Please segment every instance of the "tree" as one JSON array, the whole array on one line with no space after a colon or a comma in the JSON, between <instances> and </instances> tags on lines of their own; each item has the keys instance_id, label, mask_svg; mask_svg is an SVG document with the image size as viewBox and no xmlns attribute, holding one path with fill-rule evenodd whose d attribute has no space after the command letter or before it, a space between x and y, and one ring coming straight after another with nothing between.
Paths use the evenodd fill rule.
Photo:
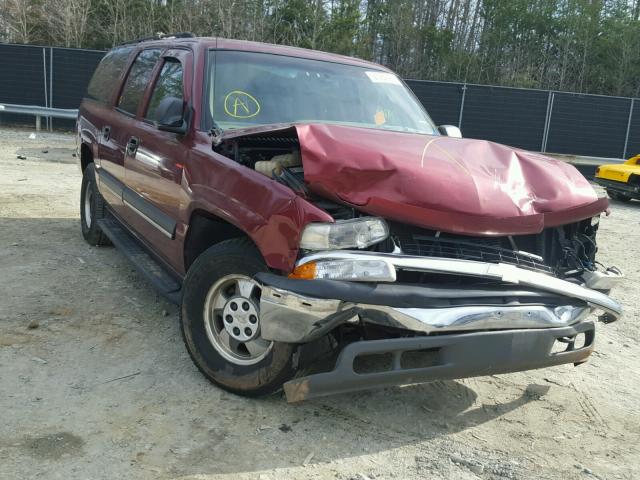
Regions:
<instances>
[{"instance_id":1,"label":"tree","mask_svg":"<svg viewBox=\"0 0 640 480\"><path fill-rule=\"evenodd\" d=\"M91 0L45 0L42 5L42 17L52 40L57 44L67 47L72 47L81 48L85 43L85 37L87 33L88 23L92 8L92 4Z\"/></svg>"},{"instance_id":2,"label":"tree","mask_svg":"<svg viewBox=\"0 0 640 480\"><path fill-rule=\"evenodd\" d=\"M31 0L3 0L0 4L0 25L4 28L6 37L12 42L27 44L32 42L33 38L33 33L38 24L37 3Z\"/></svg>"},{"instance_id":3,"label":"tree","mask_svg":"<svg viewBox=\"0 0 640 480\"><path fill-rule=\"evenodd\" d=\"M190 31L198 35L227 37L305 47L352 55L387 65L403 76L419 78L621 95L638 95L640 86L640 0L0 0L0 39L11 42L75 47L108 48L127 40L169 32Z\"/></svg>"}]
</instances>

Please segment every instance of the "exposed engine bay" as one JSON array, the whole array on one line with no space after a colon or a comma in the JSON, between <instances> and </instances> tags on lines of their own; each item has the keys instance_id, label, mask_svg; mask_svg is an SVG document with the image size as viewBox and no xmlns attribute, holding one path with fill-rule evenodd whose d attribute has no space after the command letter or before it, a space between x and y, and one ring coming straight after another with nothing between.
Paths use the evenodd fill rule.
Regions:
<instances>
[{"instance_id":1,"label":"exposed engine bay","mask_svg":"<svg viewBox=\"0 0 640 480\"><path fill-rule=\"evenodd\" d=\"M294 131L289 131L279 135L263 135L240 137L220 144L216 149L222 154L249 168L253 169L289 187L297 193L306 197L309 195L305 185L299 143Z\"/></svg>"}]
</instances>

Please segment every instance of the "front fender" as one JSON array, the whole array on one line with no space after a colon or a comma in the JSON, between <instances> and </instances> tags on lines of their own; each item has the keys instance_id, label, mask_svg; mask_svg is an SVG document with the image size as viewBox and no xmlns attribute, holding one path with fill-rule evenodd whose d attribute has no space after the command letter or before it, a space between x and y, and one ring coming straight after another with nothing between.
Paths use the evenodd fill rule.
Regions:
<instances>
[{"instance_id":1,"label":"front fender","mask_svg":"<svg viewBox=\"0 0 640 480\"><path fill-rule=\"evenodd\" d=\"M303 227L310 222L330 222L334 219L327 213L297 195L289 188L265 176L216 153L208 154L194 152L185 176L188 182L191 200L186 213L187 220L195 210L203 210L230 223L247 234L257 246L268 266L273 269L288 272L293 269L298 253L299 240Z\"/></svg>"}]
</instances>

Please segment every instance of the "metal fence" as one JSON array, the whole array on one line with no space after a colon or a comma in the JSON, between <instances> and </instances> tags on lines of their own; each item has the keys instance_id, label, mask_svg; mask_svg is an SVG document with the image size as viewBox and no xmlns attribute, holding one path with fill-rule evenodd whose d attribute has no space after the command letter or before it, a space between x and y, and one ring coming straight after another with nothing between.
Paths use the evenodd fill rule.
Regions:
<instances>
[{"instance_id":1,"label":"metal fence","mask_svg":"<svg viewBox=\"0 0 640 480\"><path fill-rule=\"evenodd\" d=\"M104 54L102 51L17 45L0 44L0 103L69 109L78 108L92 74ZM0 123L25 124L33 125L34 117L30 115L9 114L0 112ZM48 119L48 122L55 122L55 127L73 128L74 120L56 119Z\"/></svg>"},{"instance_id":2,"label":"metal fence","mask_svg":"<svg viewBox=\"0 0 640 480\"><path fill-rule=\"evenodd\" d=\"M640 152L640 108L636 109L636 99L540 90L418 80L406 80L437 124L452 124L460 127L465 137L485 139L534 151L602 157L624 158ZM92 50L0 44L0 103L43 106L68 109L78 107L93 72L105 52ZM33 124L33 117L0 113L0 123ZM73 121L62 119L48 119L58 127L73 127Z\"/></svg>"},{"instance_id":3,"label":"metal fence","mask_svg":"<svg viewBox=\"0 0 640 480\"><path fill-rule=\"evenodd\" d=\"M436 123L441 124L445 123L459 126L465 137L485 139L536 151L597 157L624 158L640 152L640 109L636 109L636 99L629 98L529 89L417 80L406 80L408 84L428 110Z\"/></svg>"}]
</instances>

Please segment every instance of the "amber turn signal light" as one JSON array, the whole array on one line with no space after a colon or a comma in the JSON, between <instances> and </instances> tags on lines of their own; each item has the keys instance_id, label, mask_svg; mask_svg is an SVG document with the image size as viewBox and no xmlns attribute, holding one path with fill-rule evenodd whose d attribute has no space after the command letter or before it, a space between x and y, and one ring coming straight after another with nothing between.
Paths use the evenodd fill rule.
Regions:
<instances>
[{"instance_id":1,"label":"amber turn signal light","mask_svg":"<svg viewBox=\"0 0 640 480\"><path fill-rule=\"evenodd\" d=\"M316 274L316 262L310 262L296 267L293 272L288 275L289 278L296 279L308 279L306 280L314 279Z\"/></svg>"}]
</instances>

